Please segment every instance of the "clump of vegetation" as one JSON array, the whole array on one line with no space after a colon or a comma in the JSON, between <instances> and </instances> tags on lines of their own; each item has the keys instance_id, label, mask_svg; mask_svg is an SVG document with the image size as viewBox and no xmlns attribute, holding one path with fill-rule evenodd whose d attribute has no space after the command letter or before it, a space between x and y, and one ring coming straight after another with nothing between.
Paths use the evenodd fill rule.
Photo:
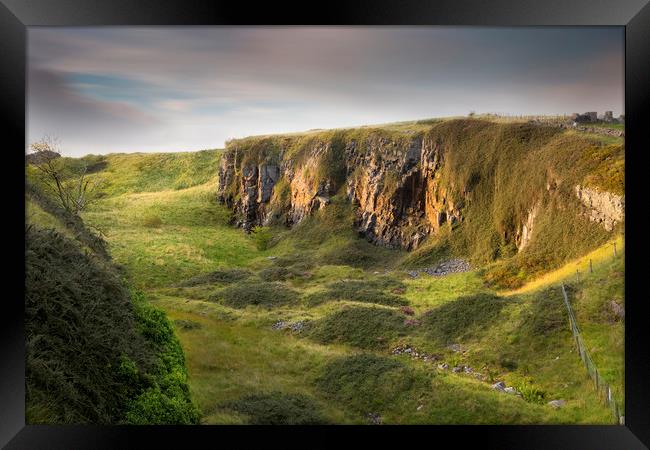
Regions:
<instances>
[{"instance_id":1,"label":"clump of vegetation","mask_svg":"<svg viewBox=\"0 0 650 450\"><path fill-rule=\"evenodd\" d=\"M528 402L539 404L545 404L547 400L547 393L541 389L534 386L530 380L526 380L521 382L516 382L513 386L516 390L520 392L522 396L522 398Z\"/></svg>"},{"instance_id":2,"label":"clump of vegetation","mask_svg":"<svg viewBox=\"0 0 650 450\"><path fill-rule=\"evenodd\" d=\"M412 370L396 360L371 354L360 354L337 358L326 365L315 381L316 387L331 398L346 405L363 414L382 411L391 406L400 396L407 395L409 390L418 382Z\"/></svg>"},{"instance_id":3,"label":"clump of vegetation","mask_svg":"<svg viewBox=\"0 0 650 450\"><path fill-rule=\"evenodd\" d=\"M262 251L267 249L271 240L273 236L270 229L268 227L256 226L251 229L251 237L255 243L257 249Z\"/></svg>"},{"instance_id":4,"label":"clump of vegetation","mask_svg":"<svg viewBox=\"0 0 650 450\"><path fill-rule=\"evenodd\" d=\"M366 307L345 307L338 311L314 322L309 330L307 335L312 339L321 343L341 343L368 349L385 349L392 340L405 333L404 317L396 311L384 308Z\"/></svg>"},{"instance_id":5,"label":"clump of vegetation","mask_svg":"<svg viewBox=\"0 0 650 450\"><path fill-rule=\"evenodd\" d=\"M271 308L286 305L297 301L298 297L298 293L286 287L280 283L260 282L249 281L229 286L210 296L211 301L221 299L225 305L235 308L244 308L248 306L262 306L267 308Z\"/></svg>"},{"instance_id":6,"label":"clump of vegetation","mask_svg":"<svg viewBox=\"0 0 650 450\"><path fill-rule=\"evenodd\" d=\"M227 284L243 280L251 276L252 274L251 270L245 269L234 268L232 269L221 269L204 274L201 274L188 279L184 280L177 284L178 287L190 287L207 284L216 284L214 283Z\"/></svg>"},{"instance_id":7,"label":"clump of vegetation","mask_svg":"<svg viewBox=\"0 0 650 450\"><path fill-rule=\"evenodd\" d=\"M198 424L200 417L199 410L191 400L185 364L185 358L179 340L175 335L173 327L163 311L158 310L148 304L142 293L136 292L133 299L138 320L137 326L139 331L147 340L155 351L156 359L153 369L148 373L142 373L135 370L133 366L129 366L129 378L146 380L141 393L127 402L125 418L126 423L135 425L176 424Z\"/></svg>"},{"instance_id":8,"label":"clump of vegetation","mask_svg":"<svg viewBox=\"0 0 650 450\"><path fill-rule=\"evenodd\" d=\"M143 226L150 228L158 228L162 225L162 221L160 217L156 215L147 215L143 220Z\"/></svg>"},{"instance_id":9,"label":"clump of vegetation","mask_svg":"<svg viewBox=\"0 0 650 450\"><path fill-rule=\"evenodd\" d=\"M247 416L247 423L254 425L310 425L327 424L328 422L320 412L318 406L311 397L300 394L291 394L275 391L270 393L249 395L240 399L228 402L222 405L223 408L232 410Z\"/></svg>"},{"instance_id":10,"label":"clump of vegetation","mask_svg":"<svg viewBox=\"0 0 650 450\"><path fill-rule=\"evenodd\" d=\"M454 301L442 305L424 314L422 318L422 322L426 328L428 336L436 340L439 344L446 345L467 339L475 336L498 320L499 313L511 300L488 293L480 293L475 295L460 297Z\"/></svg>"},{"instance_id":11,"label":"clump of vegetation","mask_svg":"<svg viewBox=\"0 0 650 450\"><path fill-rule=\"evenodd\" d=\"M27 419L28 423L70 424L79 423L113 424L122 423L164 423L169 424L198 423L198 411L190 400L182 350L165 315L149 306L123 286L118 274L110 263L89 253L82 252L78 243L52 230L42 230L29 226L26 231L26 290L25 294Z\"/></svg>"},{"instance_id":12,"label":"clump of vegetation","mask_svg":"<svg viewBox=\"0 0 650 450\"><path fill-rule=\"evenodd\" d=\"M338 281L326 284L325 289L311 294L307 298L307 305L314 306L330 301L345 300L394 306L404 305L408 304L408 301L396 295L386 291L390 289L405 288L405 286L402 282L388 278L373 280L352 280Z\"/></svg>"}]
</instances>

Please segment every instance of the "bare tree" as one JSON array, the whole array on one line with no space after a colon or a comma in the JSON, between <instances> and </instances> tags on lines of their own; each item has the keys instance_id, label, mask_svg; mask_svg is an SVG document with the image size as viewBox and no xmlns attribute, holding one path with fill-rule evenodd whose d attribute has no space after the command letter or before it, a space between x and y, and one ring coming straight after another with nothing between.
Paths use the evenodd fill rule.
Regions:
<instances>
[{"instance_id":1,"label":"bare tree","mask_svg":"<svg viewBox=\"0 0 650 450\"><path fill-rule=\"evenodd\" d=\"M63 208L73 214L78 214L98 198L98 194L105 183L104 179L98 176L89 176L87 162L82 159L64 162L61 157L59 140L55 137L47 135L40 140L31 144L32 155L31 162L41 175L40 180L42 184L54 197Z\"/></svg>"}]
</instances>

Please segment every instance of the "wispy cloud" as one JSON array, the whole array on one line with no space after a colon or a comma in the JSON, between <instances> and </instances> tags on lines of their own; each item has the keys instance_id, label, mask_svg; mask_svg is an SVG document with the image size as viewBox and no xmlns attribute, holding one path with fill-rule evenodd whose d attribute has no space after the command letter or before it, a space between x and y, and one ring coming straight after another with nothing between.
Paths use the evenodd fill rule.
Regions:
<instances>
[{"instance_id":1,"label":"wispy cloud","mask_svg":"<svg viewBox=\"0 0 650 450\"><path fill-rule=\"evenodd\" d=\"M343 126L447 115L466 114L469 110L520 113L556 113L610 109L621 114L623 106L623 28L516 28L382 27L103 27L99 28L34 28L29 30L28 131L30 141L45 133L58 134L69 154L120 151L166 151L219 147L228 138L263 133Z\"/></svg>"}]
</instances>

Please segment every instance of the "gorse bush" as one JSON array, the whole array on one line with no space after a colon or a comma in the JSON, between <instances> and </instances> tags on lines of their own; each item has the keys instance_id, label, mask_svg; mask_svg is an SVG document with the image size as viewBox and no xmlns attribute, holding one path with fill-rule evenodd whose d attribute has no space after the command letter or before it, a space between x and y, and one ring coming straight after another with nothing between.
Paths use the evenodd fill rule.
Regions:
<instances>
[{"instance_id":1,"label":"gorse bush","mask_svg":"<svg viewBox=\"0 0 650 450\"><path fill-rule=\"evenodd\" d=\"M190 401L182 351L164 314L147 305L140 294L131 294L123 285L112 265L105 260L81 251L79 244L53 231L28 227L26 231L26 281L25 288L26 338L26 414L28 423L72 424L77 423L113 424L120 423L198 423L198 412ZM155 416L151 410L154 401L160 402L161 416ZM140 400L146 398L147 412Z\"/></svg>"},{"instance_id":2,"label":"gorse bush","mask_svg":"<svg viewBox=\"0 0 650 450\"><path fill-rule=\"evenodd\" d=\"M257 425L309 425L326 424L327 421L319 411L319 407L312 398L299 394L291 394L279 392L272 392L263 394L252 394L237 400L225 403L221 407L246 415L248 424Z\"/></svg>"}]
</instances>

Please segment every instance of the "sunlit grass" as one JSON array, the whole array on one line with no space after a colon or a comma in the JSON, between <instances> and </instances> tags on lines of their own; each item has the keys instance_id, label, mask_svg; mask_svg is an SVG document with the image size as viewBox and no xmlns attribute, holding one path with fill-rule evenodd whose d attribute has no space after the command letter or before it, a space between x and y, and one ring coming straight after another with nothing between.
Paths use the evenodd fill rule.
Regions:
<instances>
[{"instance_id":1,"label":"sunlit grass","mask_svg":"<svg viewBox=\"0 0 650 450\"><path fill-rule=\"evenodd\" d=\"M624 250L624 239L621 234L614 239L610 241L582 257L569 262L559 269L549 272L517 289L499 292L499 295L507 296L526 293L541 289L551 285L569 281L575 281L589 272L590 268L590 260L593 267L611 260L614 256L614 242L618 251L620 256Z\"/></svg>"}]
</instances>

